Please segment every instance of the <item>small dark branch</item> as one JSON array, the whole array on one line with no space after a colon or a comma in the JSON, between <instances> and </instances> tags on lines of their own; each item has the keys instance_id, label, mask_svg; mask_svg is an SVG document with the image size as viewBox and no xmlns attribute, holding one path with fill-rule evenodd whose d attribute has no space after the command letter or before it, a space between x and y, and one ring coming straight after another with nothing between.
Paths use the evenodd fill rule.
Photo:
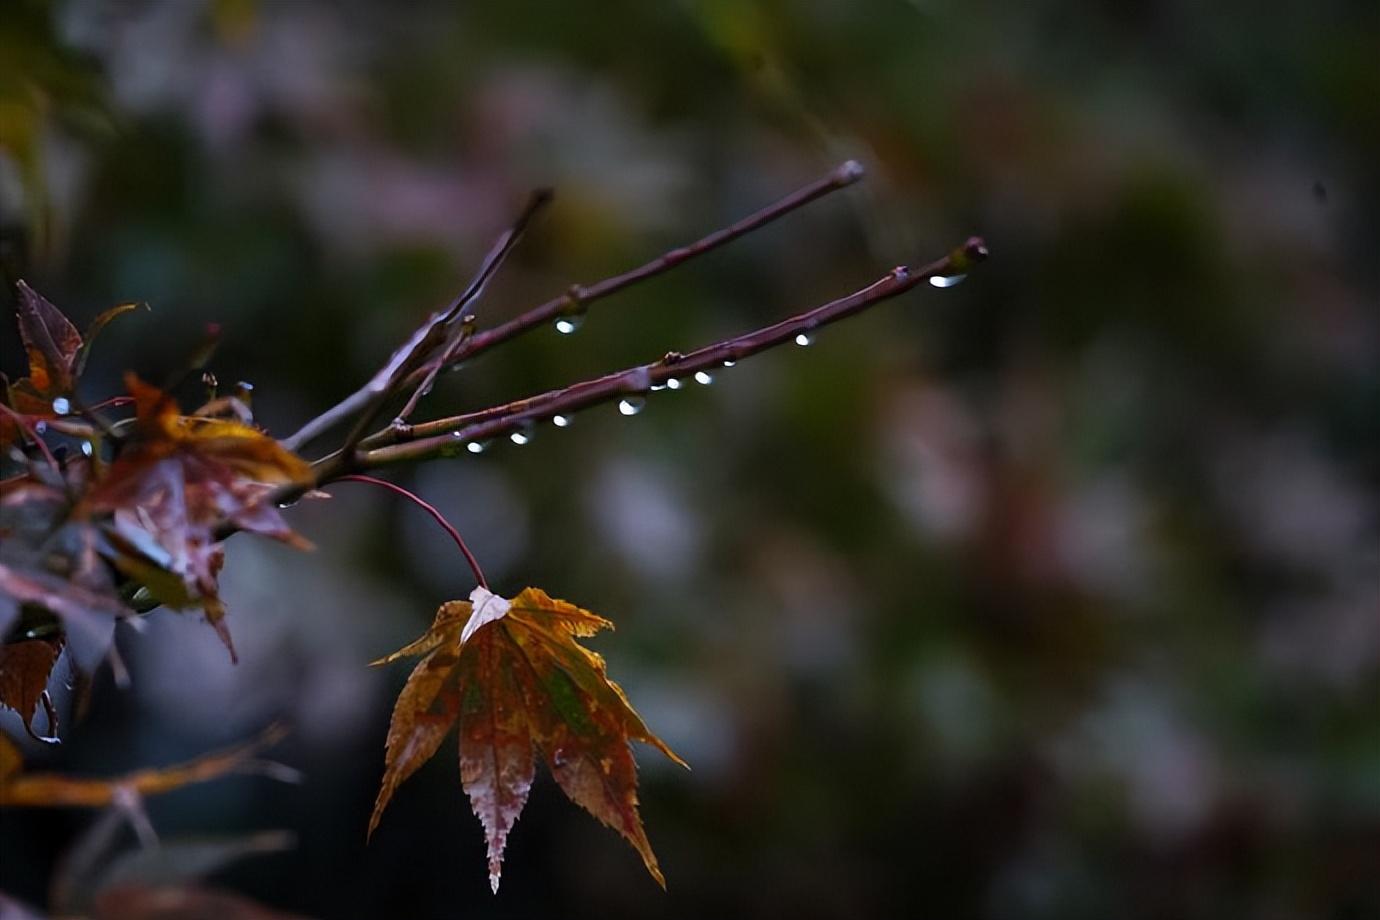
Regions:
<instances>
[{"instance_id":1,"label":"small dark branch","mask_svg":"<svg viewBox=\"0 0 1380 920\"><path fill-rule=\"evenodd\" d=\"M737 361L811 333L824 326L853 315L906 292L932 278L960 275L988 256L983 240L974 237L945 257L914 270L900 265L885 277L852 294L761 329L725 340L684 354L671 353L658 362L638 366L486 410L408 427L407 431L415 440L363 452L356 459L361 468L375 468L396 463L458 455L469 442L480 442L509 433L529 424L631 394L642 394L672 378L680 378L721 367L726 361ZM329 463L319 472L324 478L334 474Z\"/></svg>"},{"instance_id":2,"label":"small dark branch","mask_svg":"<svg viewBox=\"0 0 1380 920\"><path fill-rule=\"evenodd\" d=\"M386 368L366 385L371 394L340 450L347 460L389 398L397 390L406 386L412 372L421 372L421 381L398 418L401 423L414 409L416 404L429 389L443 365L437 361L429 371L422 364L434 353L447 354L464 338L473 321L466 309L479 299L494 275L514 248L532 219L554 197L551 189L540 189L533 193L515 221L493 244L467 288L442 311L432 316L422 330L411 338L408 346L396 353Z\"/></svg>"},{"instance_id":3,"label":"small dark branch","mask_svg":"<svg viewBox=\"0 0 1380 920\"><path fill-rule=\"evenodd\" d=\"M403 496L424 510L449 534L467 561L479 585L488 589L488 585L477 560L459 533L436 508L412 492L392 482L371 476L358 474L348 474L337 477L337 481L353 481L366 483L381 487Z\"/></svg>"},{"instance_id":4,"label":"small dark branch","mask_svg":"<svg viewBox=\"0 0 1380 920\"><path fill-rule=\"evenodd\" d=\"M312 420L282 442L287 449L298 450L308 442L340 422L358 413L362 413L345 446L347 455L376 416L382 405L395 390L415 380L420 384L403 415L409 414L435 374L420 364L439 348L443 356L453 349L466 325L463 321L466 308L480 297L495 273L512 250L535 215L553 199L551 189L539 189L531 195L525 207L511 227L496 240L468 286L443 309L432 314L390 358L388 362L360 389Z\"/></svg>"},{"instance_id":5,"label":"small dark branch","mask_svg":"<svg viewBox=\"0 0 1380 920\"><path fill-rule=\"evenodd\" d=\"M607 297L641 281L669 270L693 258L725 245L827 194L857 182L865 174L862 166L855 161L847 161L823 177L723 229L714 232L690 244L672 250L628 272L588 285L574 285L564 294L529 310L502 325L477 333L466 347L451 357L455 361L464 360L539 326L549 323L565 313L586 308L594 302Z\"/></svg>"},{"instance_id":6,"label":"small dark branch","mask_svg":"<svg viewBox=\"0 0 1380 920\"><path fill-rule=\"evenodd\" d=\"M434 378L436 370L462 362L536 328L549 324L563 315L582 312L595 302L736 240L830 193L851 185L863 178L865 169L858 162L850 160L842 163L825 176L791 193L772 204L728 226L687 245L672 250L628 272L587 285L572 285L566 293L537 306L504 323L477 333L456 348L449 350L425 369L413 373L408 380L421 379L425 372ZM405 426L395 426L376 433L360 442L360 447L373 448L399 442L398 432Z\"/></svg>"}]
</instances>

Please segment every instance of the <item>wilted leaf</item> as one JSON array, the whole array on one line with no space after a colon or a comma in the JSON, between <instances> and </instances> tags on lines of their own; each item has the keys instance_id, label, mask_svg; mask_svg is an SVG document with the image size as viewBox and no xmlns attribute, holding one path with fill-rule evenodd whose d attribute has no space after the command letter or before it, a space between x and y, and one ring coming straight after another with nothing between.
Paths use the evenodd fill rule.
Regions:
<instances>
[{"instance_id":1,"label":"wilted leaf","mask_svg":"<svg viewBox=\"0 0 1380 920\"><path fill-rule=\"evenodd\" d=\"M45 638L0 644L0 705L18 712L26 727L32 732L32 718L46 689L53 668L62 650L62 638L52 639ZM49 734L53 733L53 726L49 726Z\"/></svg>"},{"instance_id":2,"label":"wilted leaf","mask_svg":"<svg viewBox=\"0 0 1380 920\"><path fill-rule=\"evenodd\" d=\"M37 393L48 398L70 392L73 384L73 366L82 341L78 330L58 309L21 280L17 284L18 297L17 316L20 334L29 362L29 382Z\"/></svg>"},{"instance_id":3,"label":"wilted leaf","mask_svg":"<svg viewBox=\"0 0 1380 920\"><path fill-rule=\"evenodd\" d=\"M93 321L84 340L76 328L59 309L36 292L22 280L17 283L18 303L16 313L21 341L25 349L29 367L28 376L7 384L0 396L13 411L27 418L28 422L52 421L61 417L52 404L56 398L69 395L74 391L76 382L83 372L95 337L114 318L136 308L138 304L123 304L104 311ZM7 448L17 440L21 429L7 413L0 413L0 447Z\"/></svg>"},{"instance_id":4,"label":"wilted leaf","mask_svg":"<svg viewBox=\"0 0 1380 920\"><path fill-rule=\"evenodd\" d=\"M21 568L0 563L0 626L7 630L17 617L22 606L29 605L50 611L61 621L78 667L89 671L103 656L109 645L116 618L130 611L113 597L90 590L72 582L46 572Z\"/></svg>"},{"instance_id":5,"label":"wilted leaf","mask_svg":"<svg viewBox=\"0 0 1380 920\"><path fill-rule=\"evenodd\" d=\"M573 641L613 626L608 620L530 587L509 601L478 587L469 600L443 604L430 630L422 638L379 663L423 654L397 701L388 733L385 774L370 824L371 834L396 788L435 752L451 726L459 723L461 782L486 833L491 887L497 891L507 836L525 806L535 770L535 751L540 751L549 769L567 796L629 840L654 878L664 887L664 879L647 839L637 809L636 768L628 742L637 740L652 744L677 763L684 764L640 719L619 687L607 678L603 659Z\"/></svg>"},{"instance_id":6,"label":"wilted leaf","mask_svg":"<svg viewBox=\"0 0 1380 920\"><path fill-rule=\"evenodd\" d=\"M177 608L200 606L234 657L233 646L223 620L224 609L218 597L218 575L224 556L217 531L227 523L304 549L310 545L291 530L267 498L272 485L286 483L307 484L313 481L310 466L259 430L236 422L180 415L172 398L129 374L126 381L136 405L136 437L121 452L81 505L87 514L112 513L110 533L120 550L113 561L128 575L145 584L159 601Z\"/></svg>"}]
</instances>

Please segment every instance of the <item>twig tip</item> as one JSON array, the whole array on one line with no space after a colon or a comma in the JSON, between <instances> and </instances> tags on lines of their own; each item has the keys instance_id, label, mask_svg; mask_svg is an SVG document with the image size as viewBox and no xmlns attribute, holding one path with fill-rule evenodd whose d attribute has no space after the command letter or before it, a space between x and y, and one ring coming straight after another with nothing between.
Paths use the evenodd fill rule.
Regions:
<instances>
[{"instance_id":1,"label":"twig tip","mask_svg":"<svg viewBox=\"0 0 1380 920\"><path fill-rule=\"evenodd\" d=\"M842 163L835 171L836 180L841 184L851 184L860 180L865 177L866 171L863 165L857 160L850 159Z\"/></svg>"}]
</instances>

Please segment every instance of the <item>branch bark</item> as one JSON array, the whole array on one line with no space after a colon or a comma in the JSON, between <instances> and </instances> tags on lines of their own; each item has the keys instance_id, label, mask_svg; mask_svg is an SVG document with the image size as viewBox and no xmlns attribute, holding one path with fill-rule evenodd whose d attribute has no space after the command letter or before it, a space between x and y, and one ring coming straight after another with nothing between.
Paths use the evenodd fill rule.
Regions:
<instances>
[{"instance_id":1,"label":"branch bark","mask_svg":"<svg viewBox=\"0 0 1380 920\"><path fill-rule=\"evenodd\" d=\"M489 409L412 426L404 432L393 432L397 443L358 453L353 459L354 467L368 469L461 454L471 442L482 442L532 424L618 398L642 395L672 379L710 371L788 342L902 294L933 278L950 278L967 273L973 265L987 258L988 251L981 237L973 237L944 257L917 268L898 266L881 279L856 292L777 323L682 354L671 352L659 361L633 367ZM320 481L325 482L345 465L341 454L322 462Z\"/></svg>"},{"instance_id":2,"label":"branch bark","mask_svg":"<svg viewBox=\"0 0 1380 920\"><path fill-rule=\"evenodd\" d=\"M627 272L587 285L572 285L565 294L549 300L501 324L478 333L443 351L440 355L407 373L399 386L423 388L423 381L446 369L565 315L581 314L595 302L738 239L826 195L859 181L864 175L864 168L852 159L834 168L830 173L750 215L685 246L679 247ZM333 426L366 408L381 387L384 371L391 373L400 366L396 356L414 350L438 315L434 315L366 386L310 421L282 442L295 452ZM382 432L363 441L371 447L390 442ZM406 429L401 423L392 428Z\"/></svg>"}]
</instances>

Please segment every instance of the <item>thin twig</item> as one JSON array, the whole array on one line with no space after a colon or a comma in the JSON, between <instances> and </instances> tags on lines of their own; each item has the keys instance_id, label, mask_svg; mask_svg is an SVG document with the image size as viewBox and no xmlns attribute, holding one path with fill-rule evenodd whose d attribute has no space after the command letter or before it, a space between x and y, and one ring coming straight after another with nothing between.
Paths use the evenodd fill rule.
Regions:
<instances>
[{"instance_id":1,"label":"thin twig","mask_svg":"<svg viewBox=\"0 0 1380 920\"><path fill-rule=\"evenodd\" d=\"M405 386L414 380L413 371L422 371L418 381L426 376L426 369L420 365L445 341L443 353L451 349L455 338L448 331L454 326L464 327L463 316L464 308L479 298L490 280L520 238L528 223L552 198L551 189L539 189L533 194L513 225L496 240L467 287L444 308L430 315L392 355L387 363L360 389L309 422L282 442L289 449L296 450L336 424L358 413L362 413L350 435L346 437L345 447L351 450L391 394L400 386ZM409 406L414 404L419 395L415 395Z\"/></svg>"},{"instance_id":2,"label":"thin twig","mask_svg":"<svg viewBox=\"0 0 1380 920\"><path fill-rule=\"evenodd\" d=\"M511 320L476 334L456 348L447 350L439 359L409 374L404 385L409 385L432 373L433 364L441 369L458 364L528 331L548 324L561 315L584 311L595 302L738 239L826 195L855 183L865 175L862 165L852 160L842 163L825 176L789 194L770 205L728 226L687 245L671 250L636 268L589 285L572 285L566 293L528 310ZM309 422L282 443L295 451L345 418L351 416L367 403L368 395L363 389ZM362 441L360 445L372 447L393 443L389 431L406 429L406 425L395 425Z\"/></svg>"},{"instance_id":3,"label":"thin twig","mask_svg":"<svg viewBox=\"0 0 1380 920\"><path fill-rule=\"evenodd\" d=\"M546 325L563 315L585 312L591 304L646 279L665 272L691 259L732 242L821 197L855 183L864 177L866 171L858 161L850 160L839 165L828 174L748 216L687 245L671 250L632 270L589 285L572 285L565 294L541 304L498 326L477 333L465 346L449 357L447 365L462 362L533 329Z\"/></svg>"},{"instance_id":4,"label":"thin twig","mask_svg":"<svg viewBox=\"0 0 1380 920\"><path fill-rule=\"evenodd\" d=\"M510 432L532 423L620 397L639 396L670 380L712 370L813 333L816 329L850 316L906 292L932 278L961 275L988 255L983 240L974 237L945 257L914 270L900 265L886 276L863 289L770 326L718 342L685 354L672 353L657 362L630 368L479 412L412 426L413 440L360 453L355 459L361 468L376 468L395 463L458 455L471 442L481 442ZM331 476L335 461L324 463L320 475ZM430 436L414 437L417 432Z\"/></svg>"},{"instance_id":5,"label":"thin twig","mask_svg":"<svg viewBox=\"0 0 1380 920\"><path fill-rule=\"evenodd\" d=\"M354 481L366 483L381 487L403 496L427 512L450 536L456 544L467 561L480 586L488 590L488 584L476 558L459 533L436 508L412 492L401 486L386 480L367 475L357 474L347 474L337 477L335 481Z\"/></svg>"}]
</instances>

